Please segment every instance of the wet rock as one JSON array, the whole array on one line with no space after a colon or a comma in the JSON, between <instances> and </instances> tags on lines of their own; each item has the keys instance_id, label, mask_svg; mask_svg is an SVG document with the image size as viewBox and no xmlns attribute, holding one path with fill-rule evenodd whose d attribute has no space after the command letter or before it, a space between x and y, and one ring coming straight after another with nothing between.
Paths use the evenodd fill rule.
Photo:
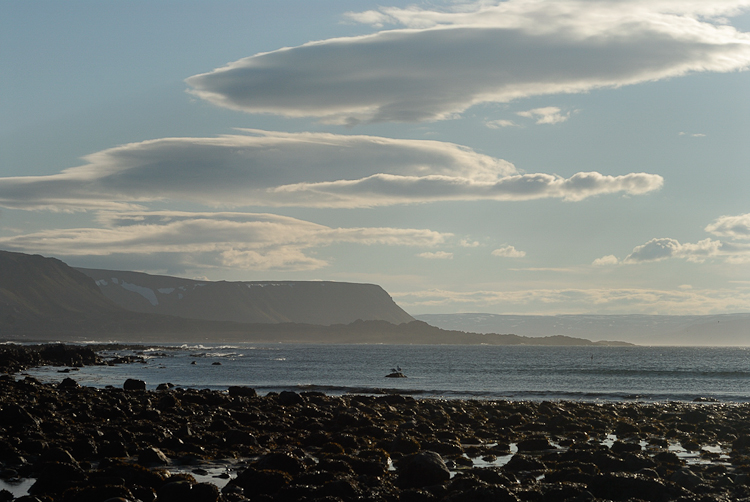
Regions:
<instances>
[{"instance_id":1,"label":"wet rock","mask_svg":"<svg viewBox=\"0 0 750 502\"><path fill-rule=\"evenodd\" d=\"M404 457L397 462L398 484L403 487L412 488L416 488L445 483L450 479L450 472L439 454L429 451L425 451L420 453Z\"/></svg>"},{"instance_id":2,"label":"wet rock","mask_svg":"<svg viewBox=\"0 0 750 502\"><path fill-rule=\"evenodd\" d=\"M138 463L145 466L168 465L170 462L169 458L159 449L154 447L150 447L140 451L138 454Z\"/></svg>"},{"instance_id":3,"label":"wet rock","mask_svg":"<svg viewBox=\"0 0 750 502\"><path fill-rule=\"evenodd\" d=\"M242 472L234 479L229 482L222 492L228 492L233 490L233 487L239 487L243 489L243 494L252 498L261 495L272 495L276 493L291 482L292 478L288 473L276 470L258 470L253 468L249 468Z\"/></svg>"},{"instance_id":4,"label":"wet rock","mask_svg":"<svg viewBox=\"0 0 750 502\"><path fill-rule=\"evenodd\" d=\"M135 391L146 390L146 382L142 380L128 378L123 385L123 389L127 391Z\"/></svg>"},{"instance_id":5,"label":"wet rock","mask_svg":"<svg viewBox=\"0 0 750 502\"><path fill-rule=\"evenodd\" d=\"M687 468L683 468L676 471L669 477L669 480L685 488L689 489L693 489L704 482L703 478Z\"/></svg>"},{"instance_id":6,"label":"wet rock","mask_svg":"<svg viewBox=\"0 0 750 502\"><path fill-rule=\"evenodd\" d=\"M505 470L512 471L538 471L546 469L546 465L541 461L531 456L516 453L504 467Z\"/></svg>"},{"instance_id":7,"label":"wet rock","mask_svg":"<svg viewBox=\"0 0 750 502\"><path fill-rule=\"evenodd\" d=\"M254 388L249 387L241 386L231 386L228 388L228 392L231 397L247 397L254 398L258 396Z\"/></svg>"},{"instance_id":8,"label":"wet rock","mask_svg":"<svg viewBox=\"0 0 750 502\"><path fill-rule=\"evenodd\" d=\"M296 393L291 391L282 391L278 396L278 402L283 406L303 405L305 401L303 397Z\"/></svg>"},{"instance_id":9,"label":"wet rock","mask_svg":"<svg viewBox=\"0 0 750 502\"><path fill-rule=\"evenodd\" d=\"M53 448L46 449L40 458L40 461L45 462L52 462L65 463L73 465L78 466L78 463L74 457L66 450L60 447L51 447Z\"/></svg>"},{"instance_id":10,"label":"wet rock","mask_svg":"<svg viewBox=\"0 0 750 502\"><path fill-rule=\"evenodd\" d=\"M73 379L69 377L67 377L61 381L58 385L57 388L61 390L70 389L74 389L80 387L78 383Z\"/></svg>"},{"instance_id":11,"label":"wet rock","mask_svg":"<svg viewBox=\"0 0 750 502\"><path fill-rule=\"evenodd\" d=\"M126 487L122 485L103 485L99 486L89 486L70 490L65 493L65 498L66 502L119 501L134 501L135 497L131 491Z\"/></svg>"},{"instance_id":12,"label":"wet rock","mask_svg":"<svg viewBox=\"0 0 750 502\"><path fill-rule=\"evenodd\" d=\"M619 440L614 442L610 448L612 452L619 455L620 454L628 452L638 452L642 450L640 444L632 442L624 442Z\"/></svg>"},{"instance_id":13,"label":"wet rock","mask_svg":"<svg viewBox=\"0 0 750 502\"><path fill-rule=\"evenodd\" d=\"M245 446L257 446L258 444L257 438L249 432L235 429L230 429L224 434L224 438L227 444L231 446L236 446L240 445Z\"/></svg>"},{"instance_id":14,"label":"wet rock","mask_svg":"<svg viewBox=\"0 0 750 502\"><path fill-rule=\"evenodd\" d=\"M447 502L520 502L517 496L505 487L501 486L484 486L468 489L468 490L453 494L446 499Z\"/></svg>"},{"instance_id":15,"label":"wet rock","mask_svg":"<svg viewBox=\"0 0 750 502\"><path fill-rule=\"evenodd\" d=\"M650 478L637 474L630 474L618 473L616 474L603 474L594 477L589 485L590 491L597 497L617 501L626 501L632 499L638 499L653 502L669 501L690 494L676 485L669 487L660 480Z\"/></svg>"},{"instance_id":16,"label":"wet rock","mask_svg":"<svg viewBox=\"0 0 750 502\"><path fill-rule=\"evenodd\" d=\"M271 470L282 471L289 474L294 475L298 474L305 470L305 465L301 460L287 453L271 453L263 456L255 463L254 468L258 470Z\"/></svg>"},{"instance_id":17,"label":"wet rock","mask_svg":"<svg viewBox=\"0 0 750 502\"><path fill-rule=\"evenodd\" d=\"M534 436L522 440L517 443L518 451L525 452L551 450L556 448L548 442L550 441L546 437L542 436Z\"/></svg>"},{"instance_id":18,"label":"wet rock","mask_svg":"<svg viewBox=\"0 0 750 502\"><path fill-rule=\"evenodd\" d=\"M356 484L351 478L342 478L330 482L323 485L320 492L324 496L347 500L353 499L361 495L361 491Z\"/></svg>"},{"instance_id":19,"label":"wet rock","mask_svg":"<svg viewBox=\"0 0 750 502\"><path fill-rule=\"evenodd\" d=\"M169 482L160 487L157 492L157 500L160 502L185 502L191 499L192 486L189 481L183 480L177 480L179 481Z\"/></svg>"},{"instance_id":20,"label":"wet rock","mask_svg":"<svg viewBox=\"0 0 750 502\"><path fill-rule=\"evenodd\" d=\"M29 495L56 495L60 494L67 489L75 487L78 483L83 482L88 478L82 469L76 465L63 462L45 462L39 467L36 482L29 489Z\"/></svg>"}]
</instances>

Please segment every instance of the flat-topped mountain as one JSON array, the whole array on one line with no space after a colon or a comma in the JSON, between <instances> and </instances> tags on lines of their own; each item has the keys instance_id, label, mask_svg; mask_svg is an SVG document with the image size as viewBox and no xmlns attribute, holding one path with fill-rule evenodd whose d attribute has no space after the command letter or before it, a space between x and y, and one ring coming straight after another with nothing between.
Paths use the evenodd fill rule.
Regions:
<instances>
[{"instance_id":1,"label":"flat-topped mountain","mask_svg":"<svg viewBox=\"0 0 750 502\"><path fill-rule=\"evenodd\" d=\"M376 285L329 282L214 282L109 270L74 269L59 260L40 256L0 251L0 340L39 340L149 342L183 343L188 342L388 343L409 344L574 345L582 346L619 344L615 342L592 342L578 337L560 336L527 337L508 334L482 334L444 330L413 319L396 305L385 291Z\"/></svg>"},{"instance_id":2,"label":"flat-topped mountain","mask_svg":"<svg viewBox=\"0 0 750 502\"><path fill-rule=\"evenodd\" d=\"M300 323L320 325L348 324L358 320L378 320L398 324L414 321L412 317L399 307L385 291L378 285L322 281L255 281L251 282L203 281L133 272L79 268L77 270L94 279L104 295L118 305L131 311L206 320L246 323Z\"/></svg>"}]
</instances>

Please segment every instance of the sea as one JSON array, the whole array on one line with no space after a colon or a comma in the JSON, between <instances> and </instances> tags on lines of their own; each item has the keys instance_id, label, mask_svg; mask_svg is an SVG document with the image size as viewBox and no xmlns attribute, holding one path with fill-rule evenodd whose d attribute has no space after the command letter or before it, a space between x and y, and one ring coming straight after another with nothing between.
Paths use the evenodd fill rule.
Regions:
<instances>
[{"instance_id":1,"label":"sea","mask_svg":"<svg viewBox=\"0 0 750 502\"><path fill-rule=\"evenodd\" d=\"M750 347L607 347L603 346L587 347L452 345L377 345L277 344L240 343L236 344L177 344L113 350L102 353L107 357L134 355L142 357L142 362L78 368L45 367L30 369L26 373L44 382L55 383L69 376L82 385L102 388L108 386L121 387L128 377L143 380L151 390L163 382L186 388L224 390L231 386L252 386L261 395L285 390L298 392L315 391L331 395L358 394L380 395L394 393L421 398L502 400L557 400L646 402L682 401L750 402ZM406 378L386 378L399 369Z\"/></svg>"}]
</instances>

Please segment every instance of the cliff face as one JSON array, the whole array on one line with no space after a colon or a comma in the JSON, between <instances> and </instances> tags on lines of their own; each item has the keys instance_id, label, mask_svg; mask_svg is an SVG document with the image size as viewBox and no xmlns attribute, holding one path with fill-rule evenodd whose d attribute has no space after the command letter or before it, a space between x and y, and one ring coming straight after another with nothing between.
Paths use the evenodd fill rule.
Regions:
<instances>
[{"instance_id":1,"label":"cliff face","mask_svg":"<svg viewBox=\"0 0 750 502\"><path fill-rule=\"evenodd\" d=\"M379 320L397 324L414 321L412 317L400 308L382 288L378 285L319 281L219 282L201 281L131 272L91 269L77 269L94 280L104 294L119 306L131 311L175 316L184 318L245 323L302 323L320 325L347 324L357 320Z\"/></svg>"}]
</instances>

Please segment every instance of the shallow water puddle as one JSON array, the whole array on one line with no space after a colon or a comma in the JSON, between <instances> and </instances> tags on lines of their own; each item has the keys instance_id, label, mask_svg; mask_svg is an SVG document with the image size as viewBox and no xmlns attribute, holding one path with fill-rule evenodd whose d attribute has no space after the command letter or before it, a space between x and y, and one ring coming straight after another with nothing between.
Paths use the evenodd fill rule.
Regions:
<instances>
[{"instance_id":1,"label":"shallow water puddle","mask_svg":"<svg viewBox=\"0 0 750 502\"><path fill-rule=\"evenodd\" d=\"M8 480L4 480L0 479L0 490L6 490L10 492L13 496L17 498L28 494L29 489L37 480L29 477L28 479Z\"/></svg>"}]
</instances>

